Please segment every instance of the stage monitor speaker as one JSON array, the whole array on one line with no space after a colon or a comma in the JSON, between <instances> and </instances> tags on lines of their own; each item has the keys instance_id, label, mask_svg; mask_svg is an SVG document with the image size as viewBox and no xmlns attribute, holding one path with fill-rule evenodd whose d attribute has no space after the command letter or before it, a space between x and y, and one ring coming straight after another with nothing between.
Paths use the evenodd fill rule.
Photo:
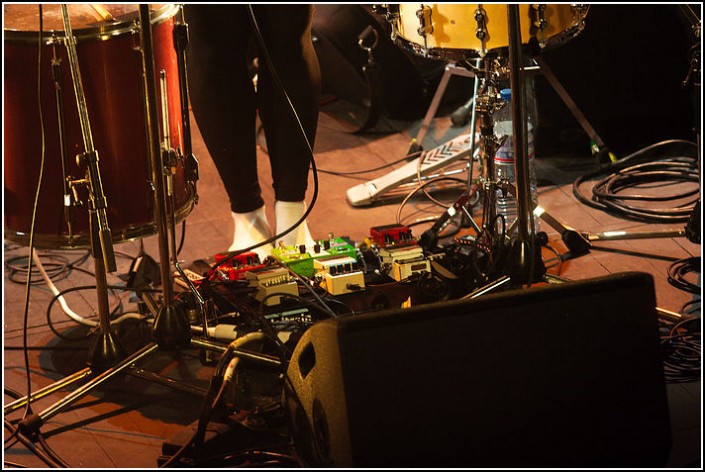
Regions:
<instances>
[{"instance_id":1,"label":"stage monitor speaker","mask_svg":"<svg viewBox=\"0 0 705 472\"><path fill-rule=\"evenodd\" d=\"M331 319L312 325L296 346L289 367L285 397L298 452L310 467L541 467L657 467L665 465L671 446L671 433L660 346L652 275L631 272L594 279L493 294L473 300L453 301Z\"/></svg>"}]
</instances>

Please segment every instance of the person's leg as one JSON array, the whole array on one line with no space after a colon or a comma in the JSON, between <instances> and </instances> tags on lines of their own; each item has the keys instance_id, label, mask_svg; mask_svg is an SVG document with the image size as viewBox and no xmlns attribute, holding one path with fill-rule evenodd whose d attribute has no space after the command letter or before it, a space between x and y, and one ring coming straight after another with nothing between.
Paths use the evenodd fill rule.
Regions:
<instances>
[{"instance_id":1,"label":"person's leg","mask_svg":"<svg viewBox=\"0 0 705 472\"><path fill-rule=\"evenodd\" d=\"M259 109L265 132L272 171L275 200L276 230L277 234L291 227L305 212L305 198L308 181L308 172L317 126L321 83L320 78L320 69L311 38L311 25L313 10L312 5L255 5L254 9L267 51L277 74L298 116L298 121L294 118L288 102L268 66L264 51L260 51L258 86ZM305 221L298 228L282 238L283 245L314 244ZM308 145L302 134L302 130L308 140Z\"/></svg>"},{"instance_id":2,"label":"person's leg","mask_svg":"<svg viewBox=\"0 0 705 472\"><path fill-rule=\"evenodd\" d=\"M223 182L230 201L235 230L231 251L248 247L269 238L270 232L266 217L258 178L255 136L256 99L253 85L248 73L247 53L250 35L250 25L245 7L241 5L213 5L187 4L184 8L189 31L189 42L187 56L189 90L194 116L205 143ZM263 248L259 256L268 255L271 248Z\"/></svg>"}]
</instances>

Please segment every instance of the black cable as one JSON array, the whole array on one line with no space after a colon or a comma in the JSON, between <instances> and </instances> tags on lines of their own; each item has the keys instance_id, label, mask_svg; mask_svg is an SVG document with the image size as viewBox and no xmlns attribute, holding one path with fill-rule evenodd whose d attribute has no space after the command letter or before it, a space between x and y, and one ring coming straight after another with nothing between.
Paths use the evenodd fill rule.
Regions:
<instances>
[{"instance_id":1,"label":"black cable","mask_svg":"<svg viewBox=\"0 0 705 472\"><path fill-rule=\"evenodd\" d=\"M363 170L356 171L342 172L326 170L322 169L318 169L318 173L324 173L334 175L343 176L363 174L385 169L392 166L419 156L421 155L422 151L416 151L391 162L377 167Z\"/></svg>"},{"instance_id":2,"label":"black cable","mask_svg":"<svg viewBox=\"0 0 705 472\"><path fill-rule=\"evenodd\" d=\"M26 284L26 276L30 269L30 265L27 261L27 256L17 256L7 260L5 266L10 272L8 277L11 282L19 284ZM71 268L67 259L60 256L49 256L50 259L54 258L56 262L47 262L42 264L48 277L54 282L62 280L66 278L70 275ZM41 275L39 269L32 268L33 274L33 278L38 275ZM31 282L36 285L45 283L42 279ZM15 274L21 274L25 276L24 278L18 279Z\"/></svg>"},{"instance_id":3,"label":"black cable","mask_svg":"<svg viewBox=\"0 0 705 472\"><path fill-rule=\"evenodd\" d=\"M701 298L696 298L698 299L691 300L685 303L681 308L680 313L688 315L695 315L699 316L701 313Z\"/></svg>"},{"instance_id":4,"label":"black cable","mask_svg":"<svg viewBox=\"0 0 705 472\"><path fill-rule=\"evenodd\" d=\"M412 197L430 185L442 181L450 180L451 181L458 182L465 186L466 182L463 180L455 177L447 176L442 176L430 180L418 186L409 193L403 200L398 207L396 220L397 224L403 224L401 221L401 214L404 207Z\"/></svg>"},{"instance_id":5,"label":"black cable","mask_svg":"<svg viewBox=\"0 0 705 472\"><path fill-rule=\"evenodd\" d=\"M47 257L51 262L44 262L43 265L48 277L55 282L67 278L73 269L82 264L89 258L90 252L86 251L82 256L75 260L71 261L66 257L60 254L55 253L52 251L46 251L40 257ZM27 256L16 256L5 261L5 268L10 270L10 281L24 284L26 279L17 280L14 275L18 273L25 274L28 272L30 265L27 261ZM39 284L44 282L40 280L32 283ZM34 274L35 275L40 272L38 268ZM23 264L16 264L19 262Z\"/></svg>"},{"instance_id":6,"label":"black cable","mask_svg":"<svg viewBox=\"0 0 705 472\"><path fill-rule=\"evenodd\" d=\"M573 194L580 202L594 208L632 220L650 222L685 222L689 217L698 198L699 190L695 189L685 191L672 195L654 196L639 194L625 194L628 189L655 183L661 187L668 183L691 183L699 185L699 176L698 161L696 157L684 156L648 160L652 151L665 146L696 146L696 144L686 140L667 140L648 146L616 162L607 165L574 181L573 186ZM694 197L671 208L653 208L649 206L637 206L628 202L664 202L682 200L690 197ZM582 193L580 185L603 176L607 176L593 184L592 193L589 198Z\"/></svg>"},{"instance_id":7,"label":"black cable","mask_svg":"<svg viewBox=\"0 0 705 472\"><path fill-rule=\"evenodd\" d=\"M246 449L219 455L204 460L205 463L219 464L219 467L231 467L241 465L245 462L248 467L265 466L269 465L274 466L278 466L282 468L292 468L290 467L300 468L304 466L297 457L290 455L272 451L264 451L257 449ZM248 461L256 460L261 458L270 459L272 461L252 463ZM234 465L229 463L235 461Z\"/></svg>"},{"instance_id":8,"label":"black cable","mask_svg":"<svg viewBox=\"0 0 705 472\"><path fill-rule=\"evenodd\" d=\"M555 266L553 265L547 265L546 268L547 270L552 268L557 266L557 271L556 276L560 276L562 268L563 259L560 253L553 247L546 243L545 247L556 255L556 262ZM550 259L546 261L546 263L550 263L554 259Z\"/></svg>"},{"instance_id":9,"label":"black cable","mask_svg":"<svg viewBox=\"0 0 705 472\"><path fill-rule=\"evenodd\" d=\"M58 464L61 468L70 468L71 466L62 459L49 445L46 441L46 439L42 433L38 431L37 435L37 439L42 449L47 455L49 457Z\"/></svg>"},{"instance_id":10,"label":"black cable","mask_svg":"<svg viewBox=\"0 0 705 472\"><path fill-rule=\"evenodd\" d=\"M182 222L182 230L180 238L180 240L177 251L177 256L180 255L184 245L186 232L186 221L185 218Z\"/></svg>"},{"instance_id":11,"label":"black cable","mask_svg":"<svg viewBox=\"0 0 705 472\"><path fill-rule=\"evenodd\" d=\"M14 426L6 419L4 420L5 428L11 431L11 437L15 437L20 442L31 452L49 467L56 468L63 467L58 463L56 462L43 451L37 447L27 438Z\"/></svg>"},{"instance_id":12,"label":"black cable","mask_svg":"<svg viewBox=\"0 0 705 472\"><path fill-rule=\"evenodd\" d=\"M25 302L23 322L23 342L22 344L25 348L28 344L28 331L29 309L31 286L31 261L34 248L35 225L38 208L39 199L41 192L46 156L46 147L45 130L42 106L41 69L42 64L43 26L43 8L40 3L38 6L39 20L39 30L37 40L37 87L38 113L40 124L40 129L41 155L39 173L34 201L30 228L28 257L29 263L27 282L25 289ZM31 382L29 360L29 351L24 349L24 361L25 371L27 375L27 391L25 407L22 417L22 421L32 413L31 406ZM14 436L22 442L22 436L19 432L19 429L15 429L4 443L8 443Z\"/></svg>"},{"instance_id":13,"label":"black cable","mask_svg":"<svg viewBox=\"0 0 705 472\"><path fill-rule=\"evenodd\" d=\"M286 264L282 263L281 265L288 270L291 275L302 285L307 289L320 304L320 308L322 308L333 318L337 317L337 315L323 300L315 291L304 277L297 273Z\"/></svg>"},{"instance_id":14,"label":"black cable","mask_svg":"<svg viewBox=\"0 0 705 472\"><path fill-rule=\"evenodd\" d=\"M697 381L701 378L701 317L685 318L674 324L669 321L660 320L665 326L669 326L667 333L661 336L662 354L665 378L668 383L681 383Z\"/></svg>"},{"instance_id":15,"label":"black cable","mask_svg":"<svg viewBox=\"0 0 705 472\"><path fill-rule=\"evenodd\" d=\"M701 271L700 266L701 257L692 257L679 260L670 265L668 269L668 282L673 286L681 290L695 294L700 294L700 287L696 284L691 282L686 279L686 275L690 273L695 273L700 274Z\"/></svg>"},{"instance_id":16,"label":"black cable","mask_svg":"<svg viewBox=\"0 0 705 472\"><path fill-rule=\"evenodd\" d=\"M223 382L223 374L226 367L233 357L233 343L231 343L221 357L215 369L215 373L211 380L208 390L202 404L197 427L191 436L178 451L171 456L160 468L168 468L175 464L184 454L189 448L193 446L197 449L202 445L206 429L218 400ZM272 341L277 342L279 338L275 337Z\"/></svg>"}]
</instances>

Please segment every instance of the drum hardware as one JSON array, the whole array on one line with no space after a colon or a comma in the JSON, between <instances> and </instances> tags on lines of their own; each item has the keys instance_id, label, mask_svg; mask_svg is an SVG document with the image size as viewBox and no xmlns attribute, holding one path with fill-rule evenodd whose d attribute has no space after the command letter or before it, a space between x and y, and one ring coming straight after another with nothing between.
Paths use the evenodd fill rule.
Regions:
<instances>
[{"instance_id":1,"label":"drum hardware","mask_svg":"<svg viewBox=\"0 0 705 472\"><path fill-rule=\"evenodd\" d=\"M169 221L167 221L167 193L164 187L163 163L161 157L161 145L159 140L157 95L154 81L155 73L152 31L148 5L141 4L139 8L140 22L140 42L142 49L142 75L144 83L144 95L147 121L146 123L154 189L155 216L158 232L158 246L162 293L162 305L155 317L153 335L161 347L179 348L187 346L190 340L190 328L184 307L174 305L173 278L170 268L169 237ZM169 129L164 129L166 135Z\"/></svg>"},{"instance_id":2,"label":"drum hardware","mask_svg":"<svg viewBox=\"0 0 705 472\"><path fill-rule=\"evenodd\" d=\"M512 91L512 114L516 176L516 186L495 179L494 154L505 138L495 137L493 114L505 104L498 99L499 83L505 76L499 61L486 55L479 63L482 67L474 67L478 79L482 81L481 93L475 97L474 112L478 114L480 135L478 140L480 160L482 164L481 175L469 189L438 221L435 225L423 234L419 242L425 249L433 250L438 239L438 234L451 217L462 211L469 220L474 220L465 205L477 193L483 194L482 224L477 239L497 240L499 244L508 249L508 254L500 273L515 285L530 284L543 279L545 270L540 251L536 251L536 241L529 189L529 175L527 151L526 108L524 88L524 77L520 23L517 5L507 5L507 16L509 36L509 53L507 70ZM510 242L507 230L502 231L508 222L502 223L497 214L495 196L498 191L510 192L516 196L518 208L517 221L512 225L518 225L518 238ZM496 283L496 274L488 274L492 284Z\"/></svg>"},{"instance_id":3,"label":"drum hardware","mask_svg":"<svg viewBox=\"0 0 705 472\"><path fill-rule=\"evenodd\" d=\"M477 9L474 13L474 18L477 24L477 27L475 31L475 35L478 40L480 40L481 46L478 52L481 58L485 56L486 52L486 40L488 32L486 26L486 13L481 4Z\"/></svg>"},{"instance_id":4,"label":"drum hardware","mask_svg":"<svg viewBox=\"0 0 705 472\"><path fill-rule=\"evenodd\" d=\"M370 25L361 32L358 36L358 45L361 50L365 51L367 58L367 63L362 66L362 71L366 81L367 85L369 100L369 109L367 115L362 125L352 132L354 134L362 134L372 129L378 122L385 108L384 103L384 92L381 81L379 70L379 65L374 56L374 51L378 44L379 37L377 31Z\"/></svg>"},{"instance_id":5,"label":"drum hardware","mask_svg":"<svg viewBox=\"0 0 705 472\"><path fill-rule=\"evenodd\" d=\"M178 76L180 87L181 121L183 128L183 149L184 169L185 179L189 182L193 189L195 203L198 203L198 196L196 183L199 178L199 172L198 161L193 153L190 122L189 101L186 70L186 51L188 43L188 26L185 22L183 8L180 8L180 19L175 23L173 33L173 39L176 53Z\"/></svg>"},{"instance_id":6,"label":"drum hardware","mask_svg":"<svg viewBox=\"0 0 705 472\"><path fill-rule=\"evenodd\" d=\"M526 101L524 73L522 69L522 49L521 26L518 5L508 5L509 52L510 82L512 93L511 103L515 162L518 235L510 250L507 267L507 271L513 283L528 284L542 280L545 273L545 269L540 249L537 245L530 189L530 177L529 173Z\"/></svg>"},{"instance_id":7,"label":"drum hardware","mask_svg":"<svg viewBox=\"0 0 705 472\"><path fill-rule=\"evenodd\" d=\"M538 30L536 34L537 39L542 48L543 46L544 48L546 39L544 34L544 30L548 27L548 21L545 17L546 4L539 4L537 5L532 5L532 9L535 14L535 18L534 25Z\"/></svg>"},{"instance_id":8,"label":"drum hardware","mask_svg":"<svg viewBox=\"0 0 705 472\"><path fill-rule=\"evenodd\" d=\"M416 15L419 20L420 27L417 30L418 35L424 38L424 47L427 47L426 39L427 35L433 33L433 27L431 15L431 8L422 4L420 9L416 11Z\"/></svg>"},{"instance_id":9,"label":"drum hardware","mask_svg":"<svg viewBox=\"0 0 705 472\"><path fill-rule=\"evenodd\" d=\"M57 124L59 143L59 150L61 163L64 201L64 218L67 226L68 238L73 239L73 217L72 205L77 201L75 191L71 184L73 178L68 175L66 140L66 135L63 91L61 77L61 60L58 58L56 45L58 41L55 34L51 40L53 57L51 61L57 111Z\"/></svg>"}]
</instances>

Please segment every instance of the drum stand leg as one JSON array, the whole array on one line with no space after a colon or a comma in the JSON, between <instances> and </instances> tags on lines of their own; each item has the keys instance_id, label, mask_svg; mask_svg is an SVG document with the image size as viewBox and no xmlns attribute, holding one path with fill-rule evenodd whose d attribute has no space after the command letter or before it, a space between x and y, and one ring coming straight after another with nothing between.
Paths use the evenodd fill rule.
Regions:
<instances>
[{"instance_id":1,"label":"drum stand leg","mask_svg":"<svg viewBox=\"0 0 705 472\"><path fill-rule=\"evenodd\" d=\"M474 73L465 68L449 63L446 67L435 93L431 103L427 111L420 128L416 136L412 141L408 154L413 154L423 150L423 142L432 122L435 117L449 82L451 76L456 75L467 77L475 77ZM475 94L471 100L474 101Z\"/></svg>"}]
</instances>

